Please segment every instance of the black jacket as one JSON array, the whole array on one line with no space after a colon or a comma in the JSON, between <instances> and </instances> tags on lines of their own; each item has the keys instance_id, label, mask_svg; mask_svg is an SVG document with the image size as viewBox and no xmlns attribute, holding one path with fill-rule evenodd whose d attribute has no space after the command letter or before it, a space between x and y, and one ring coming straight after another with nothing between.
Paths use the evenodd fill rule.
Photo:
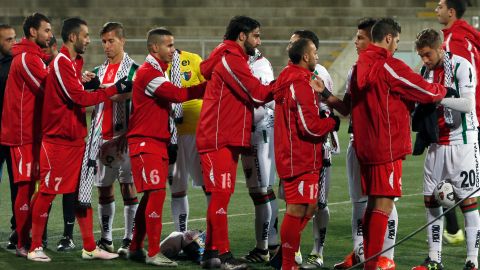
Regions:
<instances>
[{"instance_id":1,"label":"black jacket","mask_svg":"<svg viewBox=\"0 0 480 270\"><path fill-rule=\"evenodd\" d=\"M0 120L1 122L1 118L3 109L3 102L6 84L7 79L11 64L13 59L11 55L8 55L4 56L0 54Z\"/></svg>"}]
</instances>

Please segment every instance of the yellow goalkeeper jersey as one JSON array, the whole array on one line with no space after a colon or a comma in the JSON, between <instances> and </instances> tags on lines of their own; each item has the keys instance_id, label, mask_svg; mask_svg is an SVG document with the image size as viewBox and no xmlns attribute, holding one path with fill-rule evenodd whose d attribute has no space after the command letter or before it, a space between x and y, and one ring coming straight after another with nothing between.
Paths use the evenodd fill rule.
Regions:
<instances>
[{"instance_id":1,"label":"yellow goalkeeper jersey","mask_svg":"<svg viewBox=\"0 0 480 270\"><path fill-rule=\"evenodd\" d=\"M204 77L201 74L200 69L200 65L202 58L198 54L192 53L185 51L179 51L180 55L180 65L181 83L183 87L189 87L200 84L205 81ZM195 134L197 125L199 118L203 102L200 98L182 103L183 109L183 121L181 124L177 124L178 135ZM171 63L167 70L168 75L170 76Z\"/></svg>"}]
</instances>

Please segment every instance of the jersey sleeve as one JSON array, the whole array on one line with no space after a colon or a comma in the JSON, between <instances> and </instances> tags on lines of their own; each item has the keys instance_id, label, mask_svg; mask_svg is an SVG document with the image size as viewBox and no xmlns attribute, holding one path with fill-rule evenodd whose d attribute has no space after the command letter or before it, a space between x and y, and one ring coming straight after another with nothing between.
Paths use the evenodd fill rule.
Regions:
<instances>
[{"instance_id":1,"label":"jersey sleeve","mask_svg":"<svg viewBox=\"0 0 480 270\"><path fill-rule=\"evenodd\" d=\"M401 61L392 57L393 61L388 61L384 63L383 67L386 71L386 79L390 87L390 90L400 95L407 100L422 103L430 103L439 101L446 95L446 89L443 85L436 83L429 83L420 75L416 73L402 61Z\"/></svg>"},{"instance_id":2,"label":"jersey sleeve","mask_svg":"<svg viewBox=\"0 0 480 270\"><path fill-rule=\"evenodd\" d=\"M314 90L307 84L303 82L298 82L290 85L290 94L296 105L298 118L298 126L301 133L307 137L316 138L323 137L335 127L335 121L330 118L321 119L319 115L319 106L315 96Z\"/></svg>"},{"instance_id":3,"label":"jersey sleeve","mask_svg":"<svg viewBox=\"0 0 480 270\"><path fill-rule=\"evenodd\" d=\"M255 105L262 105L272 100L273 96L272 92L273 86L272 84L268 85L264 85L256 78L254 76L245 60L240 57L227 54L223 56L220 63L226 71L226 74L223 79L226 84L241 97L246 101Z\"/></svg>"},{"instance_id":4,"label":"jersey sleeve","mask_svg":"<svg viewBox=\"0 0 480 270\"><path fill-rule=\"evenodd\" d=\"M475 93L475 89L477 80L475 70L471 63L465 59L457 56L453 56L458 60L454 62L454 68L453 66L454 72L454 85L457 90L461 96L468 94Z\"/></svg>"},{"instance_id":5,"label":"jersey sleeve","mask_svg":"<svg viewBox=\"0 0 480 270\"><path fill-rule=\"evenodd\" d=\"M58 57L54 63L54 71L57 79L63 92L68 99L79 106L84 107L92 106L105 101L111 96L115 95L117 92L115 86L109 87L104 89L100 89L95 91L85 91L83 86L81 82L77 76L74 68L70 61L65 57Z\"/></svg>"},{"instance_id":6,"label":"jersey sleeve","mask_svg":"<svg viewBox=\"0 0 480 270\"><path fill-rule=\"evenodd\" d=\"M30 90L31 89L35 95L43 94L43 91L45 80L48 74L48 71L44 62L38 57L34 55L28 53L24 53L21 57L22 57L22 64L24 72L24 80Z\"/></svg>"},{"instance_id":7,"label":"jersey sleeve","mask_svg":"<svg viewBox=\"0 0 480 270\"><path fill-rule=\"evenodd\" d=\"M159 76L152 79L147 85L145 89L145 94L148 96L161 98L174 103L179 103L194 99L202 98L204 94L205 90L206 83L202 83L198 85L186 88L181 88L176 86L164 77Z\"/></svg>"}]
</instances>

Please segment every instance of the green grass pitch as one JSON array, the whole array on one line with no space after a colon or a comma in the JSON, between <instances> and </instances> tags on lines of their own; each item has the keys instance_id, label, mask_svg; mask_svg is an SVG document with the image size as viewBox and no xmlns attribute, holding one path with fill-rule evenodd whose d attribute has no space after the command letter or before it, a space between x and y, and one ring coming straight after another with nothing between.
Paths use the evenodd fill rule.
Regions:
<instances>
[{"instance_id":1,"label":"green grass pitch","mask_svg":"<svg viewBox=\"0 0 480 270\"><path fill-rule=\"evenodd\" d=\"M55 200L48 226L49 239L47 252L52 258L52 263L34 263L18 257L4 248L10 231L9 221L11 213L8 182L4 173L0 187L0 269L63 269L67 270L96 269L151 269L155 267L120 259L109 261L85 261L81 259L81 242L77 224L74 232L76 247L75 251L67 253L56 252L56 244L63 231L63 224L60 196ZM346 130L348 121L344 121L339 133L341 142L342 153L334 157L329 202L329 206L331 215L324 253L325 265L332 269L334 263L339 262L352 249L350 220L351 216L351 205L349 200L345 164L345 151L348 144L348 136ZM397 203L399 215L399 228L397 240L402 238L423 225L426 221L422 195L423 163L424 157L413 157L409 156L404 163L403 174L403 197ZM229 205L229 229L230 241L233 253L237 256L245 255L254 245L253 216L254 209L246 188L243 173L239 164L236 190ZM410 269L424 260L427 255L426 231L422 231L414 237L395 249L395 260L398 270ZM189 228L200 229L205 229L205 221L206 205L202 190L190 188L189 192L190 208L190 217ZM463 267L466 252L465 245L459 246L444 246L443 261L446 269L459 269ZM114 223L114 243L116 248L120 245L123 234L123 205L117 183L116 192L117 210ZM164 207L162 239L173 230L170 213L170 202L168 195ZM310 252L312 243L312 228L310 224L303 232L301 246L304 257ZM180 261L178 269L192 269L201 267L186 261ZM94 206L94 225L96 238L99 234L99 228L95 201ZM283 217L285 205L283 201L279 201L280 210L279 217ZM269 269L263 265L251 264L251 269ZM463 219L458 210L457 215L462 227Z\"/></svg>"}]
</instances>

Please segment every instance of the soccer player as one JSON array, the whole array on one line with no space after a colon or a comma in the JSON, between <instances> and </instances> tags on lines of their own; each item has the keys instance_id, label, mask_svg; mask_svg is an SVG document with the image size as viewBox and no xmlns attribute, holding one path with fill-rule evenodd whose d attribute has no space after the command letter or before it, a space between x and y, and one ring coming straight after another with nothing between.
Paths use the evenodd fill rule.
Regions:
<instances>
[{"instance_id":1,"label":"soccer player","mask_svg":"<svg viewBox=\"0 0 480 270\"><path fill-rule=\"evenodd\" d=\"M444 50L454 55L458 55L468 60L474 67L478 78L480 75L480 35L477 30L462 19L466 9L467 4L465 0L440 0L435 10L439 23L444 25L443 33L444 37ZM462 242L464 239L463 233L458 226L454 210L445 215L446 225L446 229L443 233L445 242L456 243ZM480 118L480 84L476 84L476 108L477 118Z\"/></svg>"},{"instance_id":2,"label":"soccer player","mask_svg":"<svg viewBox=\"0 0 480 270\"><path fill-rule=\"evenodd\" d=\"M281 228L282 252L282 269L298 269L295 259L295 252L299 250L301 232L312 217L317 207L319 176L323 158L321 145L324 141L324 136L339 126L341 120L332 118L321 119L319 113L319 100L310 83L318 59L316 46L311 40L302 38L292 43L288 51L290 62L279 75L277 82L280 87L275 94L275 121L274 125L275 157L277 170L283 185L287 207Z\"/></svg>"},{"instance_id":3,"label":"soccer player","mask_svg":"<svg viewBox=\"0 0 480 270\"><path fill-rule=\"evenodd\" d=\"M160 238L162 230L162 219L163 205L166 194L166 185L168 174L168 162L167 146L170 141L169 118L171 102L178 103L193 99L202 98L206 84L202 84L188 88L180 88L173 85L165 74L168 65L172 60L175 51L173 34L165 29L157 28L149 31L147 37L147 45L149 52L145 62L137 70L132 99L134 109L129 123L127 137L134 181L137 191L144 193L136 213L133 238L129 250L128 257L133 260L142 260L147 264L159 266L177 266L176 262L171 261L160 252ZM148 254L143 249L143 243L146 234L148 241Z\"/></svg>"},{"instance_id":4,"label":"soccer player","mask_svg":"<svg viewBox=\"0 0 480 270\"><path fill-rule=\"evenodd\" d=\"M306 261L302 264L303 260L300 249L296 252L295 257L297 264L301 264L301 267L309 269L323 267L323 251L329 219L329 209L327 204L330 176L330 158L331 154L330 141L327 134L325 141L322 146L323 159L322 168L319 174L319 178L320 188L318 198L318 206L315 210L313 216L313 236L314 244L311 252L307 257ZM313 32L309 30L298 30L293 33L290 39L287 51L295 41L301 38L311 39L318 51L319 43L318 36ZM325 67L317 63L315 67L314 74L320 77L327 89L333 89L333 82L330 75ZM326 117L331 113L331 109L324 103L320 102L320 111L322 117Z\"/></svg>"},{"instance_id":5,"label":"soccer player","mask_svg":"<svg viewBox=\"0 0 480 270\"><path fill-rule=\"evenodd\" d=\"M249 262L269 262L269 250L275 250L278 246L278 241L276 223L278 215L278 206L274 192L272 187L275 181L276 173L274 158L273 140L274 100L264 105L254 109L254 117L252 134L251 139L251 152L242 154L241 159L248 189L255 208L255 224L254 222L256 244L255 248L242 258ZM257 48L254 55L249 57L249 65L254 76L260 80L263 84L267 85L274 80L273 69L268 59L264 57Z\"/></svg>"},{"instance_id":6,"label":"soccer player","mask_svg":"<svg viewBox=\"0 0 480 270\"><path fill-rule=\"evenodd\" d=\"M239 155L250 147L253 116L253 108L271 100L272 85L265 86L253 76L248 65L248 57L254 55L256 47L260 45L260 24L254 19L244 16L236 16L230 20L226 30L224 42L214 49L209 58L201 63L201 73L208 81L199 123L197 131L197 146L201 159L203 175L207 192L211 192L211 198L207 212L207 233L206 248L202 263L203 268L243 269L248 266L233 258L230 248L228 237L228 226L227 217L229 200L234 190L237 166Z\"/></svg>"},{"instance_id":7,"label":"soccer player","mask_svg":"<svg viewBox=\"0 0 480 270\"><path fill-rule=\"evenodd\" d=\"M125 82L126 78L109 87L91 92L85 91L81 82L82 76L83 58L81 57L90 41L88 29L86 22L79 18L69 18L63 22L61 34L64 43L59 53L50 64L45 86L45 102L43 107L42 122L43 134L40 155L40 174L41 184L37 199L32 205L32 242L27 258L32 261L47 262L51 260L43 251L41 239L48 216L48 210L56 194L74 193L78 188L82 160L85 149L86 124L85 107L95 105L114 97L118 93L123 93L131 90L131 85ZM106 252L96 246L93 233L93 226L92 207L78 208L74 211L79 225L83 242L82 259L113 259L119 255Z\"/></svg>"},{"instance_id":8,"label":"soccer player","mask_svg":"<svg viewBox=\"0 0 480 270\"><path fill-rule=\"evenodd\" d=\"M192 178L194 186L200 186L204 187L201 169L200 159L195 142L196 138L195 134L202 104L202 99L195 99L174 105L173 112L177 129L177 141L178 147L176 161L171 167L170 171L171 175L169 180L171 195L171 208L172 216L176 231L183 232L188 230L188 226L189 204L187 194L189 178ZM171 81L178 87L188 87L200 84L205 81L200 72L200 67L201 57L197 54L177 49L167 71Z\"/></svg>"},{"instance_id":9,"label":"soccer player","mask_svg":"<svg viewBox=\"0 0 480 270\"><path fill-rule=\"evenodd\" d=\"M73 241L73 232L75 221L75 208L76 196L75 191L70 193L63 194L62 199L62 208L63 214L64 228L63 237L58 241L57 246L57 251L70 251L74 249L75 245ZM58 45L55 36L52 36L48 45L48 47L43 49L44 52L51 56L52 60L58 53ZM45 226L43 237L43 246L45 249L47 242L47 226Z\"/></svg>"},{"instance_id":10,"label":"soccer player","mask_svg":"<svg viewBox=\"0 0 480 270\"><path fill-rule=\"evenodd\" d=\"M463 270L478 269L478 252L477 237L480 233L480 219L477 207L477 199L478 193L470 194L480 187L478 179L479 154L478 145L478 122L475 109L475 89L477 81L474 68L468 60L458 55L452 55L442 50L442 41L439 33L432 29L425 29L418 34L415 43L417 52L424 65L421 71L423 76L427 81L443 83L447 87L452 87L458 92L458 98L444 98L437 108L439 135L438 142L430 144L425 161L423 193L428 223L432 221L442 214L442 209L433 196L433 191L439 182L445 180L451 181L456 195L459 199L471 196L459 205L464 215L467 247L467 256ZM443 218L440 218L427 227L427 234L429 246L429 255L422 265L412 268L413 270L444 269L441 260L443 224Z\"/></svg>"},{"instance_id":11,"label":"soccer player","mask_svg":"<svg viewBox=\"0 0 480 270\"><path fill-rule=\"evenodd\" d=\"M410 124L410 102L429 103L439 101L445 96L446 90L441 84L429 84L419 75L413 72L406 64L392 56L397 48L400 37L401 27L397 22L389 18L378 19L372 29L372 43L364 50L360 51L356 67L352 72L357 79L355 84L351 86L352 108L352 123L355 140L353 142L360 165L363 192L369 197L363 221L363 231L365 259L371 259L363 265L365 270L377 270L379 266L379 256L373 257L382 250L389 217L394 205L394 197L401 197L401 189L402 161L406 155L411 153ZM376 139L372 141L371 134L378 134Z\"/></svg>"},{"instance_id":12,"label":"soccer player","mask_svg":"<svg viewBox=\"0 0 480 270\"><path fill-rule=\"evenodd\" d=\"M347 269L360 262L364 262L363 232L362 221L367 203L367 196L362 194L360 171L358 161L353 144L354 136L351 134L349 144L347 150L347 172L350 196L352 203L352 229L353 251L347 255L343 261L334 265L334 269ZM342 114L346 116L350 114L351 108L351 98L350 87L356 83L356 74L352 74L355 67L354 65L349 73L346 85L346 90L342 101L333 95L329 95L325 101ZM371 42L371 27L375 24L376 20L372 18L364 18L359 21L355 40L355 45L358 53L366 49ZM395 205L394 205L388 221L388 229L385 234L384 243L382 250L392 246L395 242L398 225L398 217ZM383 269L395 269L395 264L393 260L394 254L394 249L390 249L379 257L379 266ZM353 132L350 124L349 129L349 133Z\"/></svg>"},{"instance_id":13,"label":"soccer player","mask_svg":"<svg viewBox=\"0 0 480 270\"><path fill-rule=\"evenodd\" d=\"M124 205L124 233L122 244L117 253L122 256L126 256L132 237L135 214L138 206L138 201L132 178L130 160L127 149L126 133L128 126L128 119L131 109L131 101L129 99L116 102L109 100L97 105L95 109L96 119L101 119L102 144L106 147L112 145L116 150L120 163L111 165L103 163L101 159L97 159L98 169L94 183L98 188L99 199L98 206L98 215L101 231L101 238L96 242L99 247L109 252L114 252L112 229L115 212L115 203L113 182L118 179ZM113 84L124 77L129 81L133 80L138 66L123 49L126 41L123 24L116 22L109 22L104 24L100 32L101 38L106 60L102 65L96 67L93 71L103 85Z\"/></svg>"},{"instance_id":14,"label":"soccer player","mask_svg":"<svg viewBox=\"0 0 480 270\"><path fill-rule=\"evenodd\" d=\"M18 240L16 250L17 256L26 257L28 252L25 246L28 242L31 225L30 214L30 202L35 186L35 182L38 178L40 141L42 136L40 125L45 82L48 73L45 63L50 57L43 52L41 48L46 48L52 35L50 22L47 17L39 13L34 13L25 19L23 27L25 37L12 47L13 58L6 87L2 119L1 144L9 146L11 157L14 182L17 187L17 194L14 208Z\"/></svg>"},{"instance_id":15,"label":"soccer player","mask_svg":"<svg viewBox=\"0 0 480 270\"><path fill-rule=\"evenodd\" d=\"M16 42L16 34L14 29L12 26L5 24L0 24L0 120L3 109L3 102L6 84L13 57L12 56L12 47ZM17 191L17 187L14 183L10 151L9 146L0 145L0 175L2 175L3 164L6 163L10 186L10 194L12 215L10 221L11 225L10 227L12 231L9 238L6 248L9 249L15 249L17 244L16 221L15 222L14 208Z\"/></svg>"}]
</instances>

